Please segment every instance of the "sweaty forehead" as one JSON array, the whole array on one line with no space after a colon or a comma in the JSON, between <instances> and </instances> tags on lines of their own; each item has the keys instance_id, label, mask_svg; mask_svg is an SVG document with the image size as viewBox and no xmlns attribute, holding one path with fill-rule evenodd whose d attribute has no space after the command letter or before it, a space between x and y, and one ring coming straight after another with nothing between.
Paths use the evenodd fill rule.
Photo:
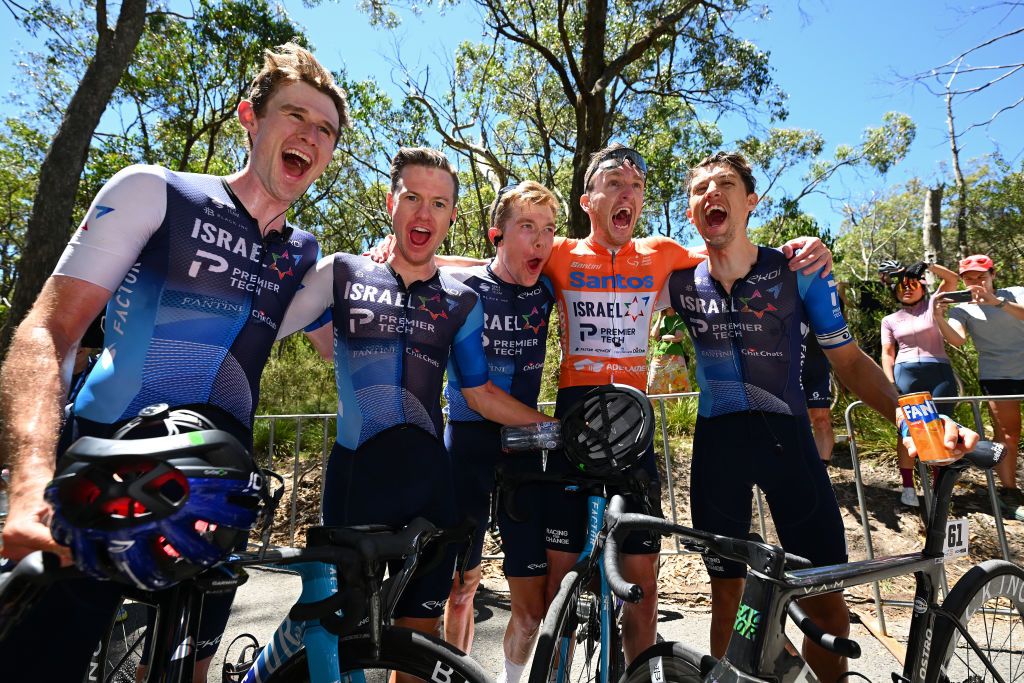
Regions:
<instances>
[{"instance_id":1,"label":"sweaty forehead","mask_svg":"<svg viewBox=\"0 0 1024 683\"><path fill-rule=\"evenodd\" d=\"M402 191L431 199L443 199L449 201L454 201L454 182L450 174L439 168L416 165L410 165L403 169L399 177L398 194Z\"/></svg>"},{"instance_id":2,"label":"sweaty forehead","mask_svg":"<svg viewBox=\"0 0 1024 683\"><path fill-rule=\"evenodd\" d=\"M513 206L509 216L509 224L514 225L530 222L531 223L543 225L553 224L555 220L554 210L550 207L546 205L540 205L518 200Z\"/></svg>"},{"instance_id":3,"label":"sweaty forehead","mask_svg":"<svg viewBox=\"0 0 1024 683\"><path fill-rule=\"evenodd\" d=\"M715 164L710 166L697 169L694 173L691 182L691 188L703 182L704 183L714 180L720 180L728 178L735 180L741 179L738 172L728 164Z\"/></svg>"}]
</instances>

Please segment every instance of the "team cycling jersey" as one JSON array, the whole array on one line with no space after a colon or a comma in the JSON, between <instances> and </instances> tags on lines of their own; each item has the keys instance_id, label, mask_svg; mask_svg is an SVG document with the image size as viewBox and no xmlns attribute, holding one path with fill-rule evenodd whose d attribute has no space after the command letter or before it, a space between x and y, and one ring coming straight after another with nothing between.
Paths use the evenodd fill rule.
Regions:
<instances>
[{"instance_id":1,"label":"team cycling jersey","mask_svg":"<svg viewBox=\"0 0 1024 683\"><path fill-rule=\"evenodd\" d=\"M323 258L304 278L304 288L296 297L280 329L282 337L300 329L333 305L334 352L338 400L337 443L353 451L377 434L395 425L414 424L439 439L442 426L440 399L443 376L451 351L464 387L477 387L487 382L487 362L480 342L484 316L476 293L440 269L431 278L406 285L389 264L377 264L368 258L341 253Z\"/></svg>"},{"instance_id":2,"label":"team cycling jersey","mask_svg":"<svg viewBox=\"0 0 1024 683\"><path fill-rule=\"evenodd\" d=\"M612 383L628 384L642 391L646 389L649 330L658 295L671 272L678 269L691 268L704 260L703 254L693 252L666 237L635 238L614 253L591 239L556 238L550 258L543 271L552 281L557 296L562 333L560 337L561 351L559 387L590 386Z\"/></svg>"},{"instance_id":3,"label":"team cycling jersey","mask_svg":"<svg viewBox=\"0 0 1024 683\"><path fill-rule=\"evenodd\" d=\"M208 404L224 409L248 429L258 402L259 380L285 311L306 271L319 257L318 243L311 234L290 228L264 238L258 225L221 177L173 172L156 166L131 166L118 173L101 189L53 273L88 281L113 292L107 307L103 351L78 394L74 406L75 415L104 425L134 417L143 406L163 402L171 405Z\"/></svg>"},{"instance_id":4,"label":"team cycling jersey","mask_svg":"<svg viewBox=\"0 0 1024 683\"><path fill-rule=\"evenodd\" d=\"M483 345L488 365L488 376L493 383L526 405L535 407L539 394L545 357L549 318L554 300L550 281L543 276L533 287L525 287L503 281L492 271L490 264L467 268L445 270L450 276L468 286L479 296L483 311ZM460 368L450 359L444 395L448 404L447 411L450 421L478 421L484 418L469 408L461 392Z\"/></svg>"},{"instance_id":5,"label":"team cycling jersey","mask_svg":"<svg viewBox=\"0 0 1024 683\"><path fill-rule=\"evenodd\" d=\"M671 275L659 302L675 309L684 319L695 346L697 360L696 377L701 390L698 405L698 414L707 417L752 410L791 415L806 415L805 395L800 381L804 336L812 329L822 349L836 348L853 341L839 306L839 299L834 279L790 271L785 256L775 249L759 247L757 259L749 273L735 282L730 293L710 276L706 261L693 269L676 271Z\"/></svg>"}]
</instances>

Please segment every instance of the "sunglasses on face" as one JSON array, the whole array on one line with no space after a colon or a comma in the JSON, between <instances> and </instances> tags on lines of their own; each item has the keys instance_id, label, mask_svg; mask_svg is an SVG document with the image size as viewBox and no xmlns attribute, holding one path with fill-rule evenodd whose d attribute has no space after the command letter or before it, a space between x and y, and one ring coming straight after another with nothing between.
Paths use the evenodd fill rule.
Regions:
<instances>
[{"instance_id":1,"label":"sunglasses on face","mask_svg":"<svg viewBox=\"0 0 1024 683\"><path fill-rule=\"evenodd\" d=\"M631 148L621 147L613 150L606 155L598 165L590 172L585 177L584 187L588 188L593 177L599 171L620 168L627 160L645 179L648 171L648 167L646 162L640 154Z\"/></svg>"},{"instance_id":2,"label":"sunglasses on face","mask_svg":"<svg viewBox=\"0 0 1024 683\"><path fill-rule=\"evenodd\" d=\"M919 280L911 278L905 278L895 283L896 292L900 293L904 291L913 291L919 289L921 285Z\"/></svg>"}]
</instances>

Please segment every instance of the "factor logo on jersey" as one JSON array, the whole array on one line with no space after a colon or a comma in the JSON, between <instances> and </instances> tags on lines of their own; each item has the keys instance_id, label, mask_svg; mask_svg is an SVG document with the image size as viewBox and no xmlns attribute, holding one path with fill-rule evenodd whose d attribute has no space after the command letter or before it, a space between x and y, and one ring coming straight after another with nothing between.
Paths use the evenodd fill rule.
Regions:
<instances>
[{"instance_id":1,"label":"factor logo on jersey","mask_svg":"<svg viewBox=\"0 0 1024 683\"><path fill-rule=\"evenodd\" d=\"M97 220L101 218L109 213L114 212L115 208L101 205L97 205L93 219ZM82 231L88 231L89 227L87 222L82 225Z\"/></svg>"}]
</instances>

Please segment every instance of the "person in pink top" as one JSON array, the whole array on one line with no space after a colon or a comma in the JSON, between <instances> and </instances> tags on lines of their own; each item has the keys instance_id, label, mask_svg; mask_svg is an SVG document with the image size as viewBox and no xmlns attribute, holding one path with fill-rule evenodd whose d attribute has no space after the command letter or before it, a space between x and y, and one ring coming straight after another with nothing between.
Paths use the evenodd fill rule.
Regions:
<instances>
[{"instance_id":1,"label":"person in pink top","mask_svg":"<svg viewBox=\"0 0 1024 683\"><path fill-rule=\"evenodd\" d=\"M927 287L922 280L925 272L930 272L941 281L934 296L956 289L958 278L956 273L936 264L916 263L906 268L895 262L882 262L879 269L883 279L890 285L901 308L881 321L881 365L884 373L897 387L901 394L928 390L935 397L958 395L956 378L945 350L942 334L935 325ZM918 501L913 480L913 459L898 438L897 443L899 466L903 489L899 502L916 508ZM954 403L938 403L937 407L941 413L951 416Z\"/></svg>"}]
</instances>

